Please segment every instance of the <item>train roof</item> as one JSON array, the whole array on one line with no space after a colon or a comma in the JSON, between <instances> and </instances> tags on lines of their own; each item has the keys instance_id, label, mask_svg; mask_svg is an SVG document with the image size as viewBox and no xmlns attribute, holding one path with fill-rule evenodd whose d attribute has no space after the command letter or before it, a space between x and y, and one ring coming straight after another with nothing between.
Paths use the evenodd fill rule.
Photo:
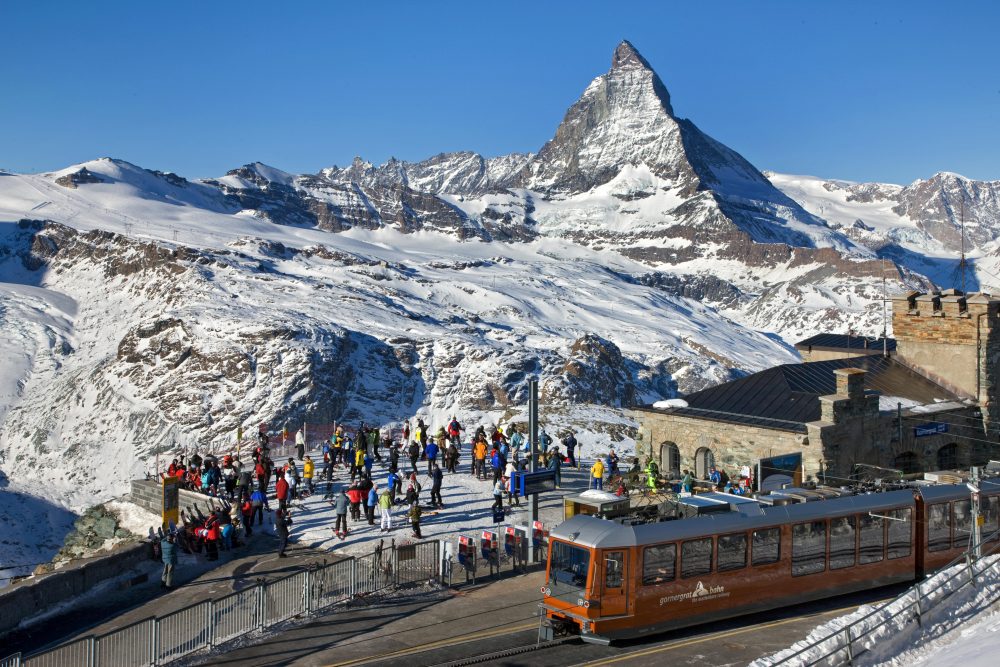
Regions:
<instances>
[{"instance_id":1,"label":"train roof","mask_svg":"<svg viewBox=\"0 0 1000 667\"><path fill-rule=\"evenodd\" d=\"M918 486L890 491L850 495L813 502L801 502L778 506L765 506L751 499L743 498L736 505L731 505L732 511L719 512L687 518L631 525L618 520L609 520L587 515L577 515L552 529L551 536L558 539L596 548L631 547L716 534L749 530L787 523L814 520L862 512L879 512L901 507L915 505L915 496L919 494L928 502L934 502L970 498L970 489L964 484ZM980 481L980 490L989 495L1000 494L1000 479L994 478ZM716 500L731 500L717 493L694 497Z\"/></svg>"}]
</instances>

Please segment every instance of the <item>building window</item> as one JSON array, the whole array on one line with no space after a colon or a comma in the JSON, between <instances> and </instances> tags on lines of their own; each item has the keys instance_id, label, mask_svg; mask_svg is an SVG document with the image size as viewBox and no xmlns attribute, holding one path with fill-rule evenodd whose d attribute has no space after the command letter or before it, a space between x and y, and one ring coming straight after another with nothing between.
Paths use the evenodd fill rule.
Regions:
<instances>
[{"instance_id":1,"label":"building window","mask_svg":"<svg viewBox=\"0 0 1000 667\"><path fill-rule=\"evenodd\" d=\"M675 580L676 544L670 544L657 546L647 547L643 553L643 576L642 581L643 585L654 585Z\"/></svg>"},{"instance_id":2,"label":"building window","mask_svg":"<svg viewBox=\"0 0 1000 667\"><path fill-rule=\"evenodd\" d=\"M710 468L715 465L714 453L708 447L702 447L697 450L695 456L695 468L696 478L704 480L708 478Z\"/></svg>"},{"instance_id":3,"label":"building window","mask_svg":"<svg viewBox=\"0 0 1000 667\"><path fill-rule=\"evenodd\" d=\"M971 545L972 527L971 500L953 502L953 536L952 547L966 549Z\"/></svg>"},{"instance_id":4,"label":"building window","mask_svg":"<svg viewBox=\"0 0 1000 667\"><path fill-rule=\"evenodd\" d=\"M738 569L746 567L747 559L747 536L744 532L735 534L725 535L719 536L717 541L718 557L718 564L717 568L719 572Z\"/></svg>"},{"instance_id":5,"label":"building window","mask_svg":"<svg viewBox=\"0 0 1000 667\"><path fill-rule=\"evenodd\" d=\"M911 507L889 511L884 514L894 520L888 520L888 559L908 557L911 552L913 522L911 521L912 511Z\"/></svg>"},{"instance_id":6,"label":"building window","mask_svg":"<svg viewBox=\"0 0 1000 667\"><path fill-rule=\"evenodd\" d=\"M917 454L911 451L907 451L900 454L895 457L893 467L899 470L904 474L909 474L919 472L919 463Z\"/></svg>"},{"instance_id":7,"label":"building window","mask_svg":"<svg viewBox=\"0 0 1000 667\"><path fill-rule=\"evenodd\" d=\"M884 556L884 521L881 517L868 515L859 516L860 556L860 565L883 561Z\"/></svg>"},{"instance_id":8,"label":"building window","mask_svg":"<svg viewBox=\"0 0 1000 667\"><path fill-rule=\"evenodd\" d=\"M682 543L681 577L685 578L705 575L712 571L712 537L697 540L687 541Z\"/></svg>"},{"instance_id":9,"label":"building window","mask_svg":"<svg viewBox=\"0 0 1000 667\"><path fill-rule=\"evenodd\" d=\"M679 448L675 443L667 442L660 445L660 464L663 471L675 478L680 478L681 464L681 457Z\"/></svg>"},{"instance_id":10,"label":"building window","mask_svg":"<svg viewBox=\"0 0 1000 667\"><path fill-rule=\"evenodd\" d=\"M957 443L950 443L940 448L937 453L938 470L953 470L958 468L958 447Z\"/></svg>"},{"instance_id":11,"label":"building window","mask_svg":"<svg viewBox=\"0 0 1000 667\"><path fill-rule=\"evenodd\" d=\"M776 528L753 531L752 540L752 565L756 566L769 564L778 562L780 557L780 530Z\"/></svg>"},{"instance_id":12,"label":"building window","mask_svg":"<svg viewBox=\"0 0 1000 667\"><path fill-rule=\"evenodd\" d=\"M948 503L940 503L928 506L928 519L927 523L928 545L928 551L940 551L949 549L951 544L950 508Z\"/></svg>"},{"instance_id":13,"label":"building window","mask_svg":"<svg viewBox=\"0 0 1000 667\"><path fill-rule=\"evenodd\" d=\"M830 527L830 570L855 566L856 543L855 516L831 518Z\"/></svg>"},{"instance_id":14,"label":"building window","mask_svg":"<svg viewBox=\"0 0 1000 667\"><path fill-rule=\"evenodd\" d=\"M792 576L799 576L817 573L825 570L826 558L826 544L827 528L825 520L795 524L792 529Z\"/></svg>"}]
</instances>

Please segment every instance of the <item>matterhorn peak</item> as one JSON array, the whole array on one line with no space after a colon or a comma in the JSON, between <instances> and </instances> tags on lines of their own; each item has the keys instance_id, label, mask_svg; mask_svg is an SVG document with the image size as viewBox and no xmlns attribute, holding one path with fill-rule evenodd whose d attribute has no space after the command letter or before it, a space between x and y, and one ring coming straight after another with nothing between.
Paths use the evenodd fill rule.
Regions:
<instances>
[{"instance_id":1,"label":"matterhorn peak","mask_svg":"<svg viewBox=\"0 0 1000 667\"><path fill-rule=\"evenodd\" d=\"M612 70L617 68L640 67L652 71L652 68L648 62L628 40L623 40L616 48L613 55L612 64Z\"/></svg>"}]
</instances>

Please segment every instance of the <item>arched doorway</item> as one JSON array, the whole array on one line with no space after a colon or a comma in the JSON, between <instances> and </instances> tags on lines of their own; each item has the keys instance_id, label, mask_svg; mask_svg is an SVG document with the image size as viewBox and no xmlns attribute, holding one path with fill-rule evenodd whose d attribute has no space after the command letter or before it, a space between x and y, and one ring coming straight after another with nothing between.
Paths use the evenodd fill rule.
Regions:
<instances>
[{"instance_id":1,"label":"arched doorway","mask_svg":"<svg viewBox=\"0 0 1000 667\"><path fill-rule=\"evenodd\" d=\"M911 451L899 453L894 459L893 468L900 470L904 474L920 472L919 467L919 460L917 454Z\"/></svg>"},{"instance_id":2,"label":"arched doorway","mask_svg":"<svg viewBox=\"0 0 1000 667\"><path fill-rule=\"evenodd\" d=\"M699 479L708 479L709 469L715 465L715 458L713 452L708 447L700 447L695 454L695 476Z\"/></svg>"},{"instance_id":3,"label":"arched doorway","mask_svg":"<svg viewBox=\"0 0 1000 667\"><path fill-rule=\"evenodd\" d=\"M674 443L669 441L660 444L660 463L661 473L675 479L680 477L681 457L679 447Z\"/></svg>"},{"instance_id":4,"label":"arched doorway","mask_svg":"<svg viewBox=\"0 0 1000 667\"><path fill-rule=\"evenodd\" d=\"M937 453L937 458L938 470L953 470L958 468L958 443L950 443L941 447Z\"/></svg>"}]
</instances>

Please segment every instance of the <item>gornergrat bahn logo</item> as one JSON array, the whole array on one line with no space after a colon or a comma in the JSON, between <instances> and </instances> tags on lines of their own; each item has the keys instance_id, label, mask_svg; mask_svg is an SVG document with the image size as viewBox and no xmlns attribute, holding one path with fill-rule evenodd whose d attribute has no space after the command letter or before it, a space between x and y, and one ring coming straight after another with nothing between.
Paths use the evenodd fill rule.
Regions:
<instances>
[{"instance_id":1,"label":"gornergrat bahn logo","mask_svg":"<svg viewBox=\"0 0 1000 667\"><path fill-rule=\"evenodd\" d=\"M659 602L661 606L671 602L675 602L689 599L693 602L700 602L718 598L729 597L730 592L725 590L725 586L715 586L706 588L702 582L698 581L694 590L674 595L662 597Z\"/></svg>"}]
</instances>

